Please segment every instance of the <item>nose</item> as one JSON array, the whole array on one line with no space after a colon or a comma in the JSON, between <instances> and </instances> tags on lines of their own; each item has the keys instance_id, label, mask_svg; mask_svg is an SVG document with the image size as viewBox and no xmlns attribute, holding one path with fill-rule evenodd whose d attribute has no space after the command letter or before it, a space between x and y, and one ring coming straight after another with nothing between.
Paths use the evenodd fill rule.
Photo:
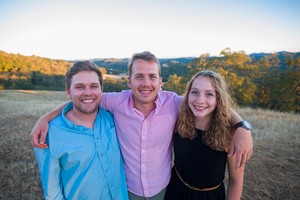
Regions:
<instances>
[{"instance_id":1,"label":"nose","mask_svg":"<svg viewBox=\"0 0 300 200\"><path fill-rule=\"evenodd\" d=\"M142 83L143 86L148 86L149 84L149 79L150 78L147 77L143 78Z\"/></svg>"},{"instance_id":2,"label":"nose","mask_svg":"<svg viewBox=\"0 0 300 200\"><path fill-rule=\"evenodd\" d=\"M200 93L197 98L196 101L202 103L205 101L205 95Z\"/></svg>"},{"instance_id":3,"label":"nose","mask_svg":"<svg viewBox=\"0 0 300 200\"><path fill-rule=\"evenodd\" d=\"M84 95L91 95L92 93L90 88L86 87L84 91Z\"/></svg>"}]
</instances>

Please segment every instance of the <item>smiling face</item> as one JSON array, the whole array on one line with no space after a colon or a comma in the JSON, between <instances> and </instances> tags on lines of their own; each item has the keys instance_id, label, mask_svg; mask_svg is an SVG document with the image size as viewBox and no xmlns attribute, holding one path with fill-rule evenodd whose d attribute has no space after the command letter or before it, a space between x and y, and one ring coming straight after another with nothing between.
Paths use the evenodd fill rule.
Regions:
<instances>
[{"instance_id":1,"label":"smiling face","mask_svg":"<svg viewBox=\"0 0 300 200\"><path fill-rule=\"evenodd\" d=\"M101 87L98 76L94 71L80 71L79 73L75 74L72 78L70 88L66 90L68 98L73 102L73 109L74 113L83 114L94 114L98 111L98 107L102 96L102 92Z\"/></svg>"},{"instance_id":2,"label":"smiling face","mask_svg":"<svg viewBox=\"0 0 300 200\"><path fill-rule=\"evenodd\" d=\"M146 106L150 106L154 108L154 102L157 96L158 92L161 88L162 83L162 79L159 74L159 69L157 63L153 61L147 61L140 59L138 59L133 62L132 69L132 73L130 77L128 79L128 85L132 90L134 99L134 103L136 108L142 108Z\"/></svg>"},{"instance_id":3,"label":"smiling face","mask_svg":"<svg viewBox=\"0 0 300 200\"><path fill-rule=\"evenodd\" d=\"M200 76L195 78L192 84L191 89L188 96L188 104L196 119L200 119L202 120L204 119L209 120L212 118L214 110L216 109L217 103L217 98L215 89L212 84L210 79L204 76Z\"/></svg>"}]
</instances>

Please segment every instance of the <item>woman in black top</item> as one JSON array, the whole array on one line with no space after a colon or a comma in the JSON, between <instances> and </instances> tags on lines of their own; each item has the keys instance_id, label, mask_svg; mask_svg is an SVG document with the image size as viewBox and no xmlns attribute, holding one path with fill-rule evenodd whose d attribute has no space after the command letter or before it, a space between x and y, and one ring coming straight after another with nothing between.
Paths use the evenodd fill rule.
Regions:
<instances>
[{"instance_id":1,"label":"woman in black top","mask_svg":"<svg viewBox=\"0 0 300 200\"><path fill-rule=\"evenodd\" d=\"M176 126L174 141L174 153L175 157L171 180L166 190L165 200L191 200L224 199L226 198L223 180L225 175L226 161L228 164L229 180L227 190L227 199L233 200L241 198L243 183L244 166L237 170L234 169L235 156L228 158L227 155L233 131L230 124L230 110L233 104L227 90L226 84L220 74L208 70L197 73L190 81L187 85L186 93L181 104L179 117Z\"/></svg>"}]
</instances>

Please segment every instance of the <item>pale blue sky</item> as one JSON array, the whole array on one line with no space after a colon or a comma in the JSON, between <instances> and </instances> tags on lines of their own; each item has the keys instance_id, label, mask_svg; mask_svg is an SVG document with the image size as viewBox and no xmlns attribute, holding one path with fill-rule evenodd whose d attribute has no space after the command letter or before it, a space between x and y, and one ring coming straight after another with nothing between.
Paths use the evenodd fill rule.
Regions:
<instances>
[{"instance_id":1,"label":"pale blue sky","mask_svg":"<svg viewBox=\"0 0 300 200\"><path fill-rule=\"evenodd\" d=\"M111 57L120 58L130 57L133 53L148 50L152 52L160 58L181 57L189 56L197 57L204 53L212 55L219 55L222 50L228 47L233 51L243 50L248 54L256 52L272 53L282 51L300 52L300 1L295 0L180 0L97 0L0 0L0 49L9 53L18 53L29 56L33 55L55 59L78 59L107 58Z\"/></svg>"}]
</instances>

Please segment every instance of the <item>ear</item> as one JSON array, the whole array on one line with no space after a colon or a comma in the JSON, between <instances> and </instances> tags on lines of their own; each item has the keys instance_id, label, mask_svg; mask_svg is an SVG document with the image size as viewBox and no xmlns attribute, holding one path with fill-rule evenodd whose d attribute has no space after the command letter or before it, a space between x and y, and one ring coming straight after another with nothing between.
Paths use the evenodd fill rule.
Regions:
<instances>
[{"instance_id":1,"label":"ear","mask_svg":"<svg viewBox=\"0 0 300 200\"><path fill-rule=\"evenodd\" d=\"M128 77L127 84L130 89L131 87L131 81L130 77Z\"/></svg>"},{"instance_id":2,"label":"ear","mask_svg":"<svg viewBox=\"0 0 300 200\"><path fill-rule=\"evenodd\" d=\"M162 86L162 77L159 78L160 86L161 88Z\"/></svg>"},{"instance_id":3,"label":"ear","mask_svg":"<svg viewBox=\"0 0 300 200\"><path fill-rule=\"evenodd\" d=\"M67 95L68 99L71 99L70 90L71 89L67 89L65 90Z\"/></svg>"}]
</instances>

